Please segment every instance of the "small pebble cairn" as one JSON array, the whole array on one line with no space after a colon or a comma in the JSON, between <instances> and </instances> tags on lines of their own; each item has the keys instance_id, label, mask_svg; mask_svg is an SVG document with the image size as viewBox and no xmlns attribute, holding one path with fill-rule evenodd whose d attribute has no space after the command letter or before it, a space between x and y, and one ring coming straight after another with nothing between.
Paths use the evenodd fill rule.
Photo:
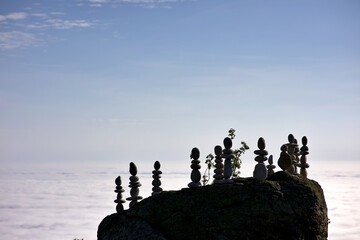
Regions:
<instances>
[{"instance_id":1,"label":"small pebble cairn","mask_svg":"<svg viewBox=\"0 0 360 240\"><path fill-rule=\"evenodd\" d=\"M161 183L160 179L161 177L162 172L159 170L161 165L159 161L156 161L154 164L154 171L152 171L153 175L152 178L153 176L152 186L153 184L152 192L153 190L152 195L155 195L161 193L163 189L160 187Z\"/></svg>"},{"instance_id":2,"label":"small pebble cairn","mask_svg":"<svg viewBox=\"0 0 360 240\"><path fill-rule=\"evenodd\" d=\"M258 164L256 164L253 174L253 177L257 179L258 180L262 181L266 179L268 174L267 171L267 169L264 163L267 159L266 155L268 155L268 153L265 149L265 141L261 136L258 141L258 146L259 150L255 150L254 153L259 156L254 157L256 162L257 160Z\"/></svg>"},{"instance_id":3,"label":"small pebble cairn","mask_svg":"<svg viewBox=\"0 0 360 240\"><path fill-rule=\"evenodd\" d=\"M117 193L117 197L114 201L116 204L117 202L116 208L116 212L119 213L123 211L124 209L123 205L122 204L126 202L124 201L126 200L122 199L122 194L124 191L124 190L121 185L121 177L119 176L115 179L116 189L113 191Z\"/></svg>"},{"instance_id":4,"label":"small pebble cairn","mask_svg":"<svg viewBox=\"0 0 360 240\"><path fill-rule=\"evenodd\" d=\"M201 168L200 161L198 160L200 156L200 152L198 148L193 148L191 152L191 156L189 156L193 159L191 162L191 170L192 168L191 177L191 181L193 181L188 184L188 187L193 188L200 187L201 185L201 181L200 183L201 178L201 174L199 170Z\"/></svg>"},{"instance_id":5,"label":"small pebble cairn","mask_svg":"<svg viewBox=\"0 0 360 240\"><path fill-rule=\"evenodd\" d=\"M295 174L298 174L298 170L297 167L300 161L299 155L300 157L300 151L297 139L294 139L294 143L296 144L294 150L294 160Z\"/></svg>"},{"instance_id":6,"label":"small pebble cairn","mask_svg":"<svg viewBox=\"0 0 360 240\"><path fill-rule=\"evenodd\" d=\"M300 155L301 155L300 159L300 163L298 165L300 168L300 175L304 177L305 178L307 178L307 168L309 168L309 164L307 162L307 156L305 156L309 154L309 148L307 147L307 143L308 141L306 136L305 135L302 139L302 145L303 145L300 149Z\"/></svg>"},{"instance_id":7,"label":"small pebble cairn","mask_svg":"<svg viewBox=\"0 0 360 240\"><path fill-rule=\"evenodd\" d=\"M137 169L136 165L132 162L130 164L130 174L133 176L130 176L129 181L130 179L129 186L131 188L130 193L131 197L126 198L126 200L130 201L129 206L130 208L140 200L143 198L140 196L139 195L139 188L141 185L139 181L139 178L135 175L137 175Z\"/></svg>"},{"instance_id":8,"label":"small pebble cairn","mask_svg":"<svg viewBox=\"0 0 360 240\"><path fill-rule=\"evenodd\" d=\"M223 160L221 156L222 152L222 147L218 145L214 147L215 157L215 162L214 177L213 175L214 180L214 184L216 184L223 183L224 176L223 174L224 172L223 167L224 169Z\"/></svg>"},{"instance_id":9,"label":"small pebble cairn","mask_svg":"<svg viewBox=\"0 0 360 240\"><path fill-rule=\"evenodd\" d=\"M225 159L224 164L224 178L223 182L226 183L232 183L233 181L233 180L229 178L232 176L232 163L231 161L233 157L234 159L233 150L231 150L232 144L232 140L228 137L226 137L223 142L225 148L223 149L221 157Z\"/></svg>"},{"instance_id":10,"label":"small pebble cairn","mask_svg":"<svg viewBox=\"0 0 360 240\"><path fill-rule=\"evenodd\" d=\"M274 174L274 170L276 167L277 166L273 165L273 155L270 155L268 159L268 161L269 165L266 166L268 171L268 175L270 175Z\"/></svg>"},{"instance_id":11,"label":"small pebble cairn","mask_svg":"<svg viewBox=\"0 0 360 240\"><path fill-rule=\"evenodd\" d=\"M296 165L294 165L298 162L296 161L295 150L297 146L298 148L298 143L297 145L296 140L293 135L294 134L290 134L289 133L288 138L289 143L286 144L288 148L288 154L290 155L291 159L291 165L285 170L292 174L295 174L296 170Z\"/></svg>"}]
</instances>

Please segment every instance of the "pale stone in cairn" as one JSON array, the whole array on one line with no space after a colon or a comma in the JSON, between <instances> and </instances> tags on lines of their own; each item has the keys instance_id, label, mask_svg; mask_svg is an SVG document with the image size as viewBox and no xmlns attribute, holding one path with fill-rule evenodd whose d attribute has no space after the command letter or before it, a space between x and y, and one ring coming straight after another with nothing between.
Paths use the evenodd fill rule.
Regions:
<instances>
[{"instance_id":1,"label":"pale stone in cairn","mask_svg":"<svg viewBox=\"0 0 360 240\"><path fill-rule=\"evenodd\" d=\"M136 175L137 173L137 169L136 165L132 162L130 162L130 170L129 170L131 175L129 179L130 180L129 185L130 189L131 187L130 193L131 197L126 198L126 200L130 201L129 206L130 208L140 200L143 198L140 196L139 195L139 188L141 185L139 181L139 179Z\"/></svg>"},{"instance_id":2,"label":"pale stone in cairn","mask_svg":"<svg viewBox=\"0 0 360 240\"><path fill-rule=\"evenodd\" d=\"M261 136L258 141L258 146L259 150L255 150L254 153L259 156L254 157L256 162L257 160L258 164L256 164L253 174L253 177L261 181L265 180L267 177L267 169L264 163L267 159L266 155L268 155L268 153L265 149L265 141Z\"/></svg>"},{"instance_id":3,"label":"pale stone in cairn","mask_svg":"<svg viewBox=\"0 0 360 240\"><path fill-rule=\"evenodd\" d=\"M226 137L223 142L224 144L225 149L223 149L223 154L220 156L225 159L224 164L224 183L232 183L233 181L233 180L229 178L232 176L232 160L234 157L233 150L231 150L232 144L232 140L228 137Z\"/></svg>"},{"instance_id":4,"label":"pale stone in cairn","mask_svg":"<svg viewBox=\"0 0 360 240\"><path fill-rule=\"evenodd\" d=\"M193 181L188 184L188 187L193 188L200 187L201 185L201 181L200 183L201 178L201 174L199 170L201 168L200 161L198 160L200 156L200 152L198 148L193 148L190 156L193 160L191 162L191 166L192 170L191 175L191 181Z\"/></svg>"},{"instance_id":5,"label":"pale stone in cairn","mask_svg":"<svg viewBox=\"0 0 360 240\"><path fill-rule=\"evenodd\" d=\"M122 204L126 202L124 201L126 200L122 199L122 194L124 191L124 190L121 185L121 177L119 176L115 179L116 189L113 191L117 193L117 197L114 201L116 204L117 202L116 208L116 212L119 213L123 211L124 209L123 205Z\"/></svg>"},{"instance_id":6,"label":"pale stone in cairn","mask_svg":"<svg viewBox=\"0 0 360 240\"><path fill-rule=\"evenodd\" d=\"M273 155L270 155L268 159L268 161L269 165L266 166L268 170L268 175L274 174L274 170L276 167L277 166L273 165Z\"/></svg>"},{"instance_id":7,"label":"pale stone in cairn","mask_svg":"<svg viewBox=\"0 0 360 240\"><path fill-rule=\"evenodd\" d=\"M152 192L153 190L152 195L155 195L162 192L163 189L160 187L161 183L160 179L161 177L162 172L159 170L161 166L159 161L156 161L154 164L154 171L152 171L153 175L152 178L153 176L152 186L153 184Z\"/></svg>"},{"instance_id":8,"label":"pale stone in cairn","mask_svg":"<svg viewBox=\"0 0 360 240\"><path fill-rule=\"evenodd\" d=\"M215 166L214 173L215 173L213 177L214 179L214 184L223 183L224 176L223 174L224 170L223 169L224 165L223 164L223 160L221 156L222 152L222 147L218 145L214 147L215 157Z\"/></svg>"}]
</instances>

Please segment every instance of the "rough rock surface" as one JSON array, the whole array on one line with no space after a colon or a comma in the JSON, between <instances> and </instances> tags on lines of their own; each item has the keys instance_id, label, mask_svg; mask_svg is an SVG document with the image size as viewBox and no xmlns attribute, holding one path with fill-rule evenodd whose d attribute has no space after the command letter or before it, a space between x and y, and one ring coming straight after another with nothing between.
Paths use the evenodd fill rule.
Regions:
<instances>
[{"instance_id":1,"label":"rough rock surface","mask_svg":"<svg viewBox=\"0 0 360 240\"><path fill-rule=\"evenodd\" d=\"M326 204L321 186L317 182L280 171L270 176L264 181L258 181L253 178L238 179L234 184L210 185L194 189L184 189L177 191L166 191L143 200L135 205L130 209L118 214L108 215L100 224L98 230L98 239L102 240L129 239L177 239L181 240L194 239L217 239L221 240L248 239L282 239L286 240L297 239L327 239L328 221Z\"/></svg>"}]
</instances>

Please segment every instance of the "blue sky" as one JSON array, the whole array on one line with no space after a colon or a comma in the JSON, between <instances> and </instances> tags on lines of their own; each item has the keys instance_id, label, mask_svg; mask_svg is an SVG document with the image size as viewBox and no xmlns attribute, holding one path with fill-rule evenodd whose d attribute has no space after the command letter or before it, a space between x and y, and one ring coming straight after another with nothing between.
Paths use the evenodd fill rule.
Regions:
<instances>
[{"instance_id":1,"label":"blue sky","mask_svg":"<svg viewBox=\"0 0 360 240\"><path fill-rule=\"evenodd\" d=\"M280 145L287 142L287 135L292 132L299 141L303 135L308 136L310 152L308 161L341 160L358 160L360 109L360 2L355 0L305 1L275 1L159 0L81 0L25 1L0 1L0 160L2 166L58 164L119 163L160 161L164 164L188 164L191 147L199 147L203 160L216 144L221 144L229 128L237 129L237 141L245 140L252 150L244 156L244 160L253 161L257 139L264 136L269 152L278 158Z\"/></svg>"}]
</instances>

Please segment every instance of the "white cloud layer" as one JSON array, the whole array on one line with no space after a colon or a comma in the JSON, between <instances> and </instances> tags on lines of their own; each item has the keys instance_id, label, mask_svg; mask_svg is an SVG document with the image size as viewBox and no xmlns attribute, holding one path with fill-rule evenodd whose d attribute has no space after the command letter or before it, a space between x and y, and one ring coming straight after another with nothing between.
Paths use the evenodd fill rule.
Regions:
<instances>
[{"instance_id":1,"label":"white cloud layer","mask_svg":"<svg viewBox=\"0 0 360 240\"><path fill-rule=\"evenodd\" d=\"M124 189L123 198L130 196L127 180L130 175L127 171L119 167L113 168L94 166L81 170L74 168L72 170L61 168L38 171L33 171L18 169L13 171L5 169L0 170L0 216L2 239L44 239L44 236L50 236L53 240L81 238L89 240L96 239L96 233L98 225L105 216L115 212L115 205L113 201L116 196L113 191L115 187L114 180L117 176L121 176ZM318 164L315 168L314 163L308 170L311 179L318 181L324 190L328 208L328 215L331 221L329 228L329 239L350 240L358 239L360 208L358 186L360 176L357 171L358 163L350 169L349 165L337 163L329 166ZM162 189L167 190L178 190L186 186L190 179L190 169L179 172L168 171L165 163L162 167ZM142 185L139 194L145 198L151 195L151 166L147 167L142 164L138 163L140 181ZM252 176L253 163L249 163L249 166L244 169L243 177ZM127 210L129 202L123 204Z\"/></svg>"}]
</instances>

